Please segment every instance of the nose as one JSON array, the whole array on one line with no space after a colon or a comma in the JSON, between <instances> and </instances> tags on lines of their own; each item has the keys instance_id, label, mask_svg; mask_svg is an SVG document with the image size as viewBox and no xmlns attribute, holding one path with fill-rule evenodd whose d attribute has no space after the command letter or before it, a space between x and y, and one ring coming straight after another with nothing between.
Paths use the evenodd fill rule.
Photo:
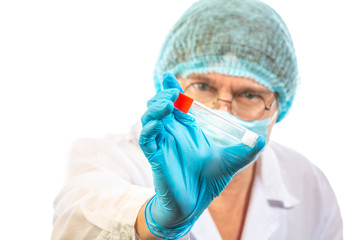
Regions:
<instances>
[{"instance_id":1,"label":"nose","mask_svg":"<svg viewBox=\"0 0 360 240\"><path fill-rule=\"evenodd\" d=\"M217 105L216 103L215 109L216 109L220 110L225 111L232 114L231 105L231 101L224 99L218 98Z\"/></svg>"}]
</instances>

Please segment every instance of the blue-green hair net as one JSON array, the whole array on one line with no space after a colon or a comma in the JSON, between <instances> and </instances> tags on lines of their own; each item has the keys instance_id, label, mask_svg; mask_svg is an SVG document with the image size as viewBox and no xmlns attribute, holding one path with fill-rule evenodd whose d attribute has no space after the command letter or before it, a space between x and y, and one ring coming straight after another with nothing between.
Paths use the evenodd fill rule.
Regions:
<instances>
[{"instance_id":1,"label":"blue-green hair net","mask_svg":"<svg viewBox=\"0 0 360 240\"><path fill-rule=\"evenodd\" d=\"M200 0L192 5L182 16L172 28L165 41L155 68L154 75L155 86L158 92L161 88L162 77L165 72L172 72L175 76L179 74L185 78L194 73L206 73L215 72L228 75L251 78L273 91L278 93L279 113L278 121L282 120L291 107L299 80L297 62L292 40L286 25L278 14L269 6L259 0Z\"/></svg>"}]
</instances>

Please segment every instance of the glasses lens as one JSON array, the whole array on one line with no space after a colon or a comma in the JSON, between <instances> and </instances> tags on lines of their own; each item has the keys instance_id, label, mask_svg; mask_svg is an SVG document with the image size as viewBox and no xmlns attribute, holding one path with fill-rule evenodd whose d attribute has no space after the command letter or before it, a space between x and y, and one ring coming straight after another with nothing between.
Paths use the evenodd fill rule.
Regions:
<instances>
[{"instance_id":1,"label":"glasses lens","mask_svg":"<svg viewBox=\"0 0 360 240\"><path fill-rule=\"evenodd\" d=\"M185 92L185 94L194 99L211 108L213 108L215 105L217 97L217 89L213 87L207 83L199 82L195 82L197 83L193 83L187 87L186 88L184 92Z\"/></svg>"},{"instance_id":2,"label":"glasses lens","mask_svg":"<svg viewBox=\"0 0 360 240\"><path fill-rule=\"evenodd\" d=\"M247 121L258 120L263 114L265 110L265 105L264 98L260 95L256 93L248 92L244 92L236 95L233 100L232 104L232 108L233 114L242 119Z\"/></svg>"}]
</instances>

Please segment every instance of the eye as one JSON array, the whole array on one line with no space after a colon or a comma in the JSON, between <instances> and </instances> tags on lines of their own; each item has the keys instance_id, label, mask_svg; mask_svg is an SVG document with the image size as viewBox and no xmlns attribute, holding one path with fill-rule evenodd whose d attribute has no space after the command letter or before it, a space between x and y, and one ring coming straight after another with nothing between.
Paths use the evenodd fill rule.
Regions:
<instances>
[{"instance_id":1,"label":"eye","mask_svg":"<svg viewBox=\"0 0 360 240\"><path fill-rule=\"evenodd\" d=\"M194 82L193 87L199 91L210 91L211 87L208 83L197 82L199 83L195 83Z\"/></svg>"},{"instance_id":2,"label":"eye","mask_svg":"<svg viewBox=\"0 0 360 240\"><path fill-rule=\"evenodd\" d=\"M245 92L241 94L242 96L246 98L252 100L250 99L259 98L259 94L252 92Z\"/></svg>"}]
</instances>

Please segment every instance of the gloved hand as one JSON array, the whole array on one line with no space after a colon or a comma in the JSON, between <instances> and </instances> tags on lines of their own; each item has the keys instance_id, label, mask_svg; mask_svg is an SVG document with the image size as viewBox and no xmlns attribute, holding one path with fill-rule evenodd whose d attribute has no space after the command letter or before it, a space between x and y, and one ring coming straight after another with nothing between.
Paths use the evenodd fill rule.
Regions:
<instances>
[{"instance_id":1,"label":"gloved hand","mask_svg":"<svg viewBox=\"0 0 360 240\"><path fill-rule=\"evenodd\" d=\"M260 135L253 149L244 144L240 144L228 147L220 147L210 142L205 136L192 117L174 108L173 103L182 89L173 74L165 74L163 81L164 90L157 93L148 103L148 108L142 118L143 127L139 141L140 146L148 160L151 166L153 173L155 190L156 194L151 198L145 208L145 220L151 233L159 237L167 239L178 239L187 233L201 214L228 184L234 174L256 159L258 154L265 145L265 138Z\"/></svg>"}]
</instances>

